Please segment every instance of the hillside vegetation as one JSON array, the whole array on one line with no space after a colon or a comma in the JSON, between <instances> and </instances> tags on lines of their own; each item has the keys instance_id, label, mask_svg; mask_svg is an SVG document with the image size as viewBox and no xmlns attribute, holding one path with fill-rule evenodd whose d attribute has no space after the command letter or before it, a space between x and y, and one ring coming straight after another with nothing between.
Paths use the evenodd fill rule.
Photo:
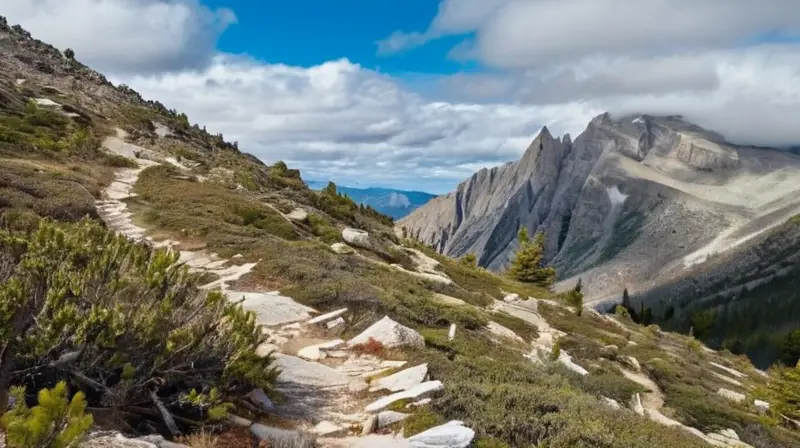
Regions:
<instances>
[{"instance_id":1,"label":"hillside vegetation","mask_svg":"<svg viewBox=\"0 0 800 448\"><path fill-rule=\"evenodd\" d=\"M0 421L8 447L54 447L85 438L90 426L136 436L155 433L196 446L246 446L267 427L310 437L326 415L363 415L347 407L382 398L381 391L292 384L289 375L320 370L335 377L351 361L382 367L357 377L365 387L407 366L427 365L427 379L444 383L427 404L397 399L387 409L409 414L378 432L401 432L407 438L454 419L475 430L474 447L704 447L718 435L730 446L800 447L800 436L789 419L798 416L797 403L782 398L796 392L796 375L790 368L770 375L756 370L746 358L706 349L695 339L569 306L577 301L547 289L551 272L538 285L495 274L467 261L445 257L415 239L395 235L392 220L339 194L334 185L314 192L303 183L301 173L280 162L269 165L239 150L239 145L209 133L181 113L143 99L128 87L111 85L102 76L0 19L0 356L0 403L13 402ZM348 340L386 317L420 334L424 344L389 347L373 340L332 351L326 359L300 359L301 350L334 339ZM356 446L368 422L345 420L336 433L291 446ZM341 322L335 327L312 326L307 318L340 309ZM743 395L737 402L720 393L722 385ZM719 435L728 429L735 432L745 446ZM756 406L755 398L769 400L775 409ZM249 432L231 428L244 419ZM125 212L108 213L109 204ZM284 319L297 310L302 317Z\"/></svg>"}]
</instances>

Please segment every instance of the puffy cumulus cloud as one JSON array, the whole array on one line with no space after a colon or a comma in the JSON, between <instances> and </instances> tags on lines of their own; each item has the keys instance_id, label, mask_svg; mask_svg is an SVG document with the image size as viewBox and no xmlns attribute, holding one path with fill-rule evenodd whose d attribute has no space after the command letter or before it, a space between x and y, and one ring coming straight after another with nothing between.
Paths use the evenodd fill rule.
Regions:
<instances>
[{"instance_id":1,"label":"puffy cumulus cloud","mask_svg":"<svg viewBox=\"0 0 800 448\"><path fill-rule=\"evenodd\" d=\"M637 1L603 0L442 0L437 15L426 31L394 32L389 40L379 42L379 50L385 53L419 45L441 36L475 33L467 52L462 47L458 53L472 55L491 65L506 68L525 68L546 66L560 61L570 61L589 56L649 55L691 48L724 48L766 35L800 36L800 15L796 14L797 2L793 0L764 0L757 2L746 0L641 0Z\"/></svg>"},{"instance_id":2,"label":"puffy cumulus cloud","mask_svg":"<svg viewBox=\"0 0 800 448\"><path fill-rule=\"evenodd\" d=\"M533 70L517 73L490 75L456 75L439 80L443 92L452 97L472 98L476 101L499 97L516 100L531 105L547 105L551 107L581 103L591 110L608 110L615 113L679 114L700 125L720 133L733 142L746 144L787 146L800 144L800 127L795 125L800 109L800 44L775 44L670 56L643 58L587 59L573 65L557 66L547 70Z\"/></svg>"},{"instance_id":3,"label":"puffy cumulus cloud","mask_svg":"<svg viewBox=\"0 0 800 448\"><path fill-rule=\"evenodd\" d=\"M540 127L546 125L556 132L574 131L583 127L590 117L599 112L579 103L551 106L463 103L428 100L401 85L397 80L344 60L333 61L309 68L263 63L239 57L218 54L207 69L151 76L132 76L115 79L135 88L147 98L158 99L171 108L186 112L192 121L205 124L210 131L223 133L227 139L240 141L240 147L266 161L284 160L300 168L308 179L336 179L343 182L445 191L472 173L476 167L494 165L518 158Z\"/></svg>"},{"instance_id":4,"label":"puffy cumulus cloud","mask_svg":"<svg viewBox=\"0 0 800 448\"><path fill-rule=\"evenodd\" d=\"M153 73L205 66L214 54L218 36L231 24L236 22L236 16L231 10L223 8L212 10L202 5L196 0L3 0L2 14L12 23L18 23L38 38L61 48L72 48L82 62L107 73Z\"/></svg>"},{"instance_id":5,"label":"puffy cumulus cloud","mask_svg":"<svg viewBox=\"0 0 800 448\"><path fill-rule=\"evenodd\" d=\"M765 0L757 3L745 0L642 0L634 2L615 0L441 0L438 13L427 28L407 35L395 31L391 48L404 49L445 35L462 35L465 39L451 50L451 58L475 59L494 69L491 73L464 73L435 80L436 88L427 87L442 99L481 102L505 102L553 107L581 105L590 110L608 110L621 113L680 114L735 141L763 145L800 145L800 129L791 122L800 112L800 30L796 0ZM780 45L768 42L783 41Z\"/></svg>"}]
</instances>

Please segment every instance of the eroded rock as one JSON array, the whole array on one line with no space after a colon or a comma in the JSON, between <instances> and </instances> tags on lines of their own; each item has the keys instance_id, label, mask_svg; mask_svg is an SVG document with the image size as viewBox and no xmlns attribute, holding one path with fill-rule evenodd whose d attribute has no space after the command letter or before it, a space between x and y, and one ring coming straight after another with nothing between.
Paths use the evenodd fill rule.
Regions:
<instances>
[{"instance_id":1,"label":"eroded rock","mask_svg":"<svg viewBox=\"0 0 800 448\"><path fill-rule=\"evenodd\" d=\"M394 374L374 381L371 390L374 391L385 389L393 392L397 392L411 389L422 383L427 375L428 371L427 363L401 371Z\"/></svg>"},{"instance_id":2,"label":"eroded rock","mask_svg":"<svg viewBox=\"0 0 800 448\"><path fill-rule=\"evenodd\" d=\"M457 421L452 421L443 425L435 427L409 438L408 441L413 448L465 448L471 445L475 435L473 430L464 426L463 422Z\"/></svg>"},{"instance_id":3,"label":"eroded rock","mask_svg":"<svg viewBox=\"0 0 800 448\"><path fill-rule=\"evenodd\" d=\"M364 344L373 339L381 343L385 348L394 348L406 346L413 347L424 347L425 344L424 339L419 333L412 329L398 323L386 316L363 332L349 341L348 345Z\"/></svg>"},{"instance_id":4,"label":"eroded rock","mask_svg":"<svg viewBox=\"0 0 800 448\"><path fill-rule=\"evenodd\" d=\"M385 397L383 397L366 406L365 411L372 413L380 411L384 409L393 403L400 400L417 398L443 389L443 384L439 381L430 381L428 382L422 383L406 391L401 391Z\"/></svg>"}]
</instances>

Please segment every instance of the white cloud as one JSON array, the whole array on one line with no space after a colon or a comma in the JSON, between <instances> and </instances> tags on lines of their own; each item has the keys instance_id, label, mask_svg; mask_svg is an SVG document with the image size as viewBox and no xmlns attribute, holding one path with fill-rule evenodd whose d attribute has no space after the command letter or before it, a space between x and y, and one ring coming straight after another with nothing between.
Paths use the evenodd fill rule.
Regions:
<instances>
[{"instance_id":1,"label":"white cloud","mask_svg":"<svg viewBox=\"0 0 800 448\"><path fill-rule=\"evenodd\" d=\"M232 10L221 8L213 11L194 0L3 0L1 13L7 17L10 23L19 23L39 39L64 49L73 48L79 60L97 69L112 73L131 72L148 73L201 67L208 63L215 51L217 37L237 19Z\"/></svg>"},{"instance_id":2,"label":"white cloud","mask_svg":"<svg viewBox=\"0 0 800 448\"><path fill-rule=\"evenodd\" d=\"M493 165L517 158L543 124L559 133L582 127L591 116L599 111L575 104L542 107L506 104L468 104L430 101L404 88L394 79L344 60L334 61L308 68L263 64L248 59L219 55L207 69L154 76L135 76L117 80L133 86L147 98L158 99L171 108L186 112L192 121L205 124L211 132L222 132L228 139L240 141L240 147L267 161L283 160L302 169L306 178L325 179L332 176L376 185L415 186L418 182L439 191L448 188L473 172L474 164Z\"/></svg>"},{"instance_id":3,"label":"white cloud","mask_svg":"<svg viewBox=\"0 0 800 448\"><path fill-rule=\"evenodd\" d=\"M688 48L727 48L766 34L787 34L797 36L800 32L800 17L795 0L764 0L757 2L745 0L506 0L442 0L437 14L427 30L407 33L416 39L401 39L405 34L395 31L392 46L383 46L398 51L407 46L414 46L444 35L475 33L475 39L470 52L484 62L497 67L510 68L540 67L590 56L650 55L660 53L670 53Z\"/></svg>"}]
</instances>

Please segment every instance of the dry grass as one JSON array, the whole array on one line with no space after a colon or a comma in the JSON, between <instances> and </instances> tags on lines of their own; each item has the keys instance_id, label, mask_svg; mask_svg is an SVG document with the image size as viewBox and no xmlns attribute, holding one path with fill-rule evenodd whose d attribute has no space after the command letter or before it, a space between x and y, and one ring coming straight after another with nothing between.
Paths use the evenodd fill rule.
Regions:
<instances>
[{"instance_id":1,"label":"dry grass","mask_svg":"<svg viewBox=\"0 0 800 448\"><path fill-rule=\"evenodd\" d=\"M220 433L213 433L202 430L196 433L180 438L177 442L187 445L192 448L230 448L265 447L246 429L237 428L235 429L229 429Z\"/></svg>"}]
</instances>

